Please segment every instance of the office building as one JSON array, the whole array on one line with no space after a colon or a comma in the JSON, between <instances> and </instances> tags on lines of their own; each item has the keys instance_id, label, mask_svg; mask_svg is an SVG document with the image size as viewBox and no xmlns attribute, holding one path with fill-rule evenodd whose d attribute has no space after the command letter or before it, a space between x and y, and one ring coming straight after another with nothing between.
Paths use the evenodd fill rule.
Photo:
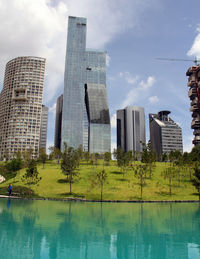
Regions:
<instances>
[{"instance_id":1,"label":"office building","mask_svg":"<svg viewBox=\"0 0 200 259\"><path fill-rule=\"evenodd\" d=\"M42 105L42 100L44 84L45 66L45 59L38 57L19 57L12 60L7 63L5 73L3 89L0 95L0 156L3 160L7 154L12 159L17 151L24 151L30 149L33 151L33 157L37 157L39 148Z\"/></svg>"},{"instance_id":2,"label":"office building","mask_svg":"<svg viewBox=\"0 0 200 259\"><path fill-rule=\"evenodd\" d=\"M135 106L129 106L125 108L120 110L117 110L117 147L121 147L124 151L131 151L142 152L142 143L146 143L145 128L145 119L144 108Z\"/></svg>"},{"instance_id":3,"label":"office building","mask_svg":"<svg viewBox=\"0 0 200 259\"><path fill-rule=\"evenodd\" d=\"M101 51L86 50L86 19L84 18L70 16L68 22L68 30L67 45L65 70L63 102L62 123L62 130L61 144L63 149L65 141L70 147L78 148L81 144L85 151L102 153L110 151L110 121L106 89L106 53Z\"/></svg>"},{"instance_id":4,"label":"office building","mask_svg":"<svg viewBox=\"0 0 200 259\"><path fill-rule=\"evenodd\" d=\"M193 144L196 146L200 146L200 65L196 65L189 68L186 74L188 77L188 84L187 84L189 88L188 95L191 101L190 106L190 110L192 113L192 118L191 127L193 130L194 139L193 140Z\"/></svg>"},{"instance_id":5,"label":"office building","mask_svg":"<svg viewBox=\"0 0 200 259\"><path fill-rule=\"evenodd\" d=\"M44 148L46 152L47 133L48 123L48 107L44 105L42 105L42 115L41 120L40 135L40 139L39 148Z\"/></svg>"},{"instance_id":6,"label":"office building","mask_svg":"<svg viewBox=\"0 0 200 259\"><path fill-rule=\"evenodd\" d=\"M54 146L59 149L61 149L61 137L62 121L62 117L63 101L63 94L57 98L56 106L56 110L55 127L55 131L54 142Z\"/></svg>"},{"instance_id":7,"label":"office building","mask_svg":"<svg viewBox=\"0 0 200 259\"><path fill-rule=\"evenodd\" d=\"M180 127L169 117L170 111L161 111L156 114L149 114L149 120L150 136L150 140L152 147L152 148L156 153L159 160L160 160L163 153L168 153L169 155L170 151L173 151L178 150L182 153L183 152L182 137L182 131Z\"/></svg>"}]
</instances>

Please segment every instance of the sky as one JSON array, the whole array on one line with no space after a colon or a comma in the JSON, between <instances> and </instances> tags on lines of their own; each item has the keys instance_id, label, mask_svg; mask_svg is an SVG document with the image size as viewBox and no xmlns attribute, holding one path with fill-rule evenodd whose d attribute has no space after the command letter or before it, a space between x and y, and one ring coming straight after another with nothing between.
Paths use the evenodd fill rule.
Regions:
<instances>
[{"instance_id":1,"label":"sky","mask_svg":"<svg viewBox=\"0 0 200 259\"><path fill-rule=\"evenodd\" d=\"M162 61L156 58L191 59L200 58L200 18L199 14L200 0L175 0L53 0L0 0L0 88L2 90L6 63L13 58L20 56L40 56L46 58L46 67L43 103L49 107L49 114L47 146L52 146L54 142L55 114L56 102L57 97L63 93L64 68L67 34L67 23L69 15L87 17L87 48L107 50L107 87L112 129L112 149L116 147L116 110L131 105L145 107L146 133L146 140L149 140L148 113L156 113L161 110L170 110L172 119L180 125L182 129L184 151L191 151L193 135L190 126L191 122L190 103L188 96L187 78L185 74L188 68L193 65L193 61Z\"/></svg>"}]
</instances>

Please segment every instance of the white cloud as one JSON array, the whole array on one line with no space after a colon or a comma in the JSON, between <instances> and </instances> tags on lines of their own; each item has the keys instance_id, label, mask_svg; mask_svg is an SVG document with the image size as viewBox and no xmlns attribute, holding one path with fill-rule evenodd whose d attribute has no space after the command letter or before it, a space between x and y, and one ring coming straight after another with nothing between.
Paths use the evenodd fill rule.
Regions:
<instances>
[{"instance_id":1,"label":"white cloud","mask_svg":"<svg viewBox=\"0 0 200 259\"><path fill-rule=\"evenodd\" d=\"M148 95L148 89L152 87L154 84L156 80L155 79L153 76L149 76L146 81L142 80L138 83L138 85L133 87L128 93L126 97L121 106L124 108L125 107L129 105L135 104L135 103L139 101L139 99L144 98Z\"/></svg>"},{"instance_id":2,"label":"white cloud","mask_svg":"<svg viewBox=\"0 0 200 259\"><path fill-rule=\"evenodd\" d=\"M139 84L143 89L146 89L152 87L152 86L155 82L155 78L153 76L149 76L146 82L142 80Z\"/></svg>"},{"instance_id":3,"label":"white cloud","mask_svg":"<svg viewBox=\"0 0 200 259\"><path fill-rule=\"evenodd\" d=\"M131 84L135 84L139 79L139 76L138 75L134 76L133 76L128 72L120 72L119 75L120 77L125 79L127 83Z\"/></svg>"},{"instance_id":4,"label":"white cloud","mask_svg":"<svg viewBox=\"0 0 200 259\"><path fill-rule=\"evenodd\" d=\"M116 128L116 113L112 115L111 120L111 128Z\"/></svg>"},{"instance_id":5,"label":"white cloud","mask_svg":"<svg viewBox=\"0 0 200 259\"><path fill-rule=\"evenodd\" d=\"M0 0L0 33L1 37L0 52L0 80L3 79L5 67L6 63L11 59L16 57L25 55L46 57L46 74L44 94L44 103L47 104L57 95L61 87L63 87L64 66L67 32L67 19L68 15L87 17L88 22L87 31L87 47L96 48L105 48L105 45L124 30L137 26L138 20L142 12L149 7L151 8L157 4L157 0L151 0L151 5L139 0L127 1L125 5L123 0L73 0L61 0L57 1L49 0L14 0L10 1ZM129 78L130 83L133 80Z\"/></svg>"},{"instance_id":6,"label":"white cloud","mask_svg":"<svg viewBox=\"0 0 200 259\"><path fill-rule=\"evenodd\" d=\"M200 58L200 25L198 25L196 32L197 30L197 36L195 38L192 46L188 52L187 55L192 56L197 56L195 57Z\"/></svg>"},{"instance_id":7,"label":"white cloud","mask_svg":"<svg viewBox=\"0 0 200 259\"><path fill-rule=\"evenodd\" d=\"M148 97L150 98L148 99L151 104L153 104L159 102L159 98L156 96L150 96L152 97Z\"/></svg>"},{"instance_id":8,"label":"white cloud","mask_svg":"<svg viewBox=\"0 0 200 259\"><path fill-rule=\"evenodd\" d=\"M0 24L1 22L0 31L1 36L0 55L0 61L1 67L5 67L6 63L11 59L20 56L40 56L46 58L46 74L44 96L44 101L45 103L51 100L57 92L59 85L63 82L64 60L65 55L67 11L68 9L65 3L61 1L54 7L49 4L51 2L44 0L16 0L8 1L0 0ZM1 72L1 77L4 77Z\"/></svg>"}]
</instances>

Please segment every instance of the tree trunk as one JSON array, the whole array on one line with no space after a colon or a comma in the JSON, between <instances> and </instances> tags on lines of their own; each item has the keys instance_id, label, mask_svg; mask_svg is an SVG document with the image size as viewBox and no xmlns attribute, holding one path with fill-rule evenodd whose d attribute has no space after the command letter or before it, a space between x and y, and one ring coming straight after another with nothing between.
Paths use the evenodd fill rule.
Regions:
<instances>
[{"instance_id":1,"label":"tree trunk","mask_svg":"<svg viewBox=\"0 0 200 259\"><path fill-rule=\"evenodd\" d=\"M101 184L101 202L102 200L102 196L103 190L103 186Z\"/></svg>"},{"instance_id":2,"label":"tree trunk","mask_svg":"<svg viewBox=\"0 0 200 259\"><path fill-rule=\"evenodd\" d=\"M142 180L143 180L141 175L141 201L142 199L142 192L143 190L142 191L143 185Z\"/></svg>"},{"instance_id":3,"label":"tree trunk","mask_svg":"<svg viewBox=\"0 0 200 259\"><path fill-rule=\"evenodd\" d=\"M169 178L169 182L170 192L170 197L171 195L171 178Z\"/></svg>"},{"instance_id":4,"label":"tree trunk","mask_svg":"<svg viewBox=\"0 0 200 259\"><path fill-rule=\"evenodd\" d=\"M72 193L71 190L71 180L70 183L70 195Z\"/></svg>"}]
</instances>

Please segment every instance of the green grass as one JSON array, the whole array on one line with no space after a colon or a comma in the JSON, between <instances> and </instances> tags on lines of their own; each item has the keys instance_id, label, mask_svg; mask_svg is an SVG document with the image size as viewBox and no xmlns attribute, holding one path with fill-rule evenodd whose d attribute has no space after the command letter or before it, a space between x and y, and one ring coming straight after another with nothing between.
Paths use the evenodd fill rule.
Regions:
<instances>
[{"instance_id":1,"label":"green grass","mask_svg":"<svg viewBox=\"0 0 200 259\"><path fill-rule=\"evenodd\" d=\"M91 181L90 181L93 171L98 172L103 169L102 161L98 161L98 165L93 166L83 161L80 166L79 175L79 180L72 184L72 195L69 194L69 185L66 181L66 176L62 174L60 167L55 161L48 161L45 165L45 169L40 163L38 166L39 175L43 178L38 184L29 186L20 180L25 172L25 169L20 170L15 177L0 184L0 194L6 194L8 184L13 183L13 192L18 192L27 196L50 198L59 198L74 197L95 200L100 200L100 188L91 188ZM168 166L164 163L156 163L156 167L153 171L152 179L146 179L146 183L143 189L143 200L150 200L154 201L165 200L198 200L197 192L195 188L189 180L189 176L184 177L181 182L180 187L177 179L173 181L172 190L172 196L169 195L169 187L168 180L163 178L162 175L163 170ZM124 200L128 201L133 200L140 200L140 189L139 180L134 175L133 170L129 169L127 173L124 177L120 172L120 170L117 166L116 161L112 161L109 166L104 166L108 176L103 191L103 200ZM30 191L31 188L32 194Z\"/></svg>"}]
</instances>

